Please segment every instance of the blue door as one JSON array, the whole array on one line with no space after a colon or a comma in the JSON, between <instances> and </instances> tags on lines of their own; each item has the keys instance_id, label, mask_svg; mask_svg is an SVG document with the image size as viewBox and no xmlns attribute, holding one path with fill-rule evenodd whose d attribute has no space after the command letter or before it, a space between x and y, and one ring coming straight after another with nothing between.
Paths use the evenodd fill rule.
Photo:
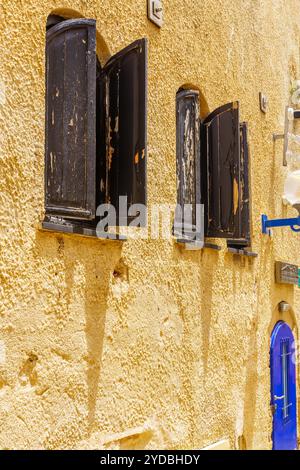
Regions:
<instances>
[{"instance_id":1,"label":"blue door","mask_svg":"<svg viewBox=\"0 0 300 470\"><path fill-rule=\"evenodd\" d=\"M271 375L271 404L273 412L273 430L272 434L273 444L273 450L297 450L297 423L296 400L296 386L295 347L293 334L289 326L285 322L281 321L276 324L271 339L270 363Z\"/></svg>"}]
</instances>

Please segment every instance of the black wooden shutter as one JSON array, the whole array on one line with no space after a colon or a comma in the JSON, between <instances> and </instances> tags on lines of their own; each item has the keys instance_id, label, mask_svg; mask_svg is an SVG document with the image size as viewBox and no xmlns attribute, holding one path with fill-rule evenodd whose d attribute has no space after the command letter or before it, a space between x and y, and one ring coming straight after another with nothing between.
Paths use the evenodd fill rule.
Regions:
<instances>
[{"instance_id":1,"label":"black wooden shutter","mask_svg":"<svg viewBox=\"0 0 300 470\"><path fill-rule=\"evenodd\" d=\"M132 204L146 204L146 95L147 39L141 39L128 46L110 59L103 70L103 75L106 91L106 201L112 204L118 211L119 205L119 196L127 196L128 209ZM123 225L123 220L119 219L118 224Z\"/></svg>"},{"instance_id":2,"label":"black wooden shutter","mask_svg":"<svg viewBox=\"0 0 300 470\"><path fill-rule=\"evenodd\" d=\"M47 32L46 52L46 143L45 186L46 214L69 218L89 220L95 218L96 192L96 29L94 20L78 19L64 21L54 26Z\"/></svg>"},{"instance_id":3,"label":"black wooden shutter","mask_svg":"<svg viewBox=\"0 0 300 470\"><path fill-rule=\"evenodd\" d=\"M245 245L249 245L250 241L250 192L249 159L248 136L248 131L246 123L241 123L240 127L241 149L241 169L240 173L241 183L241 210L240 208L241 216L241 231L240 236L242 241L245 240Z\"/></svg>"},{"instance_id":4,"label":"black wooden shutter","mask_svg":"<svg viewBox=\"0 0 300 470\"><path fill-rule=\"evenodd\" d=\"M200 168L200 139L199 96L199 92L192 90L183 90L177 93L176 100L176 116L177 138L176 144L177 166L177 203L181 208L181 218L176 213L175 228L175 236L186 238L194 238L196 233L196 214L197 204L201 205ZM188 227L187 220L184 221L182 216L190 212L189 217L191 221L191 227ZM184 223L184 232L182 230ZM190 209L186 210L189 205Z\"/></svg>"},{"instance_id":5,"label":"black wooden shutter","mask_svg":"<svg viewBox=\"0 0 300 470\"><path fill-rule=\"evenodd\" d=\"M201 152L201 162L203 166L203 175L204 175L202 187L202 200L205 206L205 233L207 237L224 238L241 238L241 179L240 156L240 139L239 106L238 102L233 102L219 108L209 115L204 121L202 127L202 140L203 144Z\"/></svg>"}]
</instances>

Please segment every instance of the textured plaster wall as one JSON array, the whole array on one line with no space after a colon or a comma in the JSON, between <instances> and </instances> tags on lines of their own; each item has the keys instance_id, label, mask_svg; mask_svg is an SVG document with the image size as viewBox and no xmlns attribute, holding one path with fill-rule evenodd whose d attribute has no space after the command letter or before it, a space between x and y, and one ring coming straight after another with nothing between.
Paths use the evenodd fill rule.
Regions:
<instances>
[{"instance_id":1,"label":"textured plaster wall","mask_svg":"<svg viewBox=\"0 0 300 470\"><path fill-rule=\"evenodd\" d=\"M269 337L277 318L277 303L287 300L293 308L287 319L298 334L300 298L297 288L274 285L274 260L279 259L300 264L299 236L286 229L278 229L271 240L260 235L260 213L279 217L294 213L281 205L281 193L286 170L282 166L282 144L272 142L272 132L282 132L285 106L289 101L290 81L300 76L299 67L300 10L298 0L173 0L164 2L165 25L160 31L146 19L146 0L72 0L0 0L0 422L0 448L122 448L178 448L199 449L222 439L229 439L231 448L271 449L271 416L269 406ZM242 119L248 121L251 156L252 222L252 247L260 256L255 260L246 260L227 253L223 242L221 252L185 252L171 240L107 242L40 231L39 224L43 217L44 121L44 61L45 25L48 14L58 8L70 15L97 18L101 61L141 36L149 37L148 180L149 203L176 203L175 159L175 94L182 84L199 87L203 96L202 113L231 100L240 99ZM264 91L269 97L269 114L261 115L258 103L258 91Z\"/></svg>"}]
</instances>

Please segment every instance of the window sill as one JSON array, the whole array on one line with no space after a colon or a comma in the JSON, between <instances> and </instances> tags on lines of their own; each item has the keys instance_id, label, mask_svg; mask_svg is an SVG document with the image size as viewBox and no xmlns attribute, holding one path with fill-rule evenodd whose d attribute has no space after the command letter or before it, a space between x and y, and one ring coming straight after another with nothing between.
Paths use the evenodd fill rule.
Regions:
<instances>
[{"instance_id":1,"label":"window sill","mask_svg":"<svg viewBox=\"0 0 300 470\"><path fill-rule=\"evenodd\" d=\"M184 239L176 239L176 243L177 243L180 245L184 246L185 250L190 251L199 251L203 249L203 242L201 241L190 240Z\"/></svg>"},{"instance_id":2,"label":"window sill","mask_svg":"<svg viewBox=\"0 0 300 470\"><path fill-rule=\"evenodd\" d=\"M186 239L177 239L176 242L181 245L184 245L186 250L189 251L194 251L206 249L210 249L214 250L219 251L221 250L221 246L211 243L209 243L201 241L190 241Z\"/></svg>"},{"instance_id":3,"label":"window sill","mask_svg":"<svg viewBox=\"0 0 300 470\"><path fill-rule=\"evenodd\" d=\"M96 225L94 228L93 226L89 227L66 221L48 220L44 220L40 226L41 230L52 232L76 235L91 238L95 238L99 240L120 241L126 241L127 238L118 234L108 233L102 236L99 236L96 231Z\"/></svg>"},{"instance_id":4,"label":"window sill","mask_svg":"<svg viewBox=\"0 0 300 470\"><path fill-rule=\"evenodd\" d=\"M204 244L204 248L213 250L217 251L221 251L222 247L218 245L213 243L205 242Z\"/></svg>"},{"instance_id":5,"label":"window sill","mask_svg":"<svg viewBox=\"0 0 300 470\"><path fill-rule=\"evenodd\" d=\"M253 251L248 251L248 249L244 248L238 248L228 247L228 252L237 255L251 257L258 257L258 253L252 252Z\"/></svg>"},{"instance_id":6,"label":"window sill","mask_svg":"<svg viewBox=\"0 0 300 470\"><path fill-rule=\"evenodd\" d=\"M206 249L209 249L217 251L221 251L222 247L216 244L208 242L194 241L190 241L186 239L178 239L175 241L179 244L184 246L187 251L194 251ZM258 253L256 253L251 251L247 248L227 247L227 251L230 253L237 255L255 258L256 257L258 257Z\"/></svg>"}]
</instances>

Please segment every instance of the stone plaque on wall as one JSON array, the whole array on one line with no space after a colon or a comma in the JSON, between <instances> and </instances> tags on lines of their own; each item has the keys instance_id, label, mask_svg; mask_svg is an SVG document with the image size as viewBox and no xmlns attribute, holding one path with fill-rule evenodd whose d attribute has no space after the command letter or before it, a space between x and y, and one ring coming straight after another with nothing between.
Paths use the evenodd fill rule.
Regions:
<instances>
[{"instance_id":1,"label":"stone plaque on wall","mask_svg":"<svg viewBox=\"0 0 300 470\"><path fill-rule=\"evenodd\" d=\"M294 265L278 261L278 262L275 263L275 273L276 283L283 284L287 284L298 285L299 279L299 270L297 265Z\"/></svg>"}]
</instances>

